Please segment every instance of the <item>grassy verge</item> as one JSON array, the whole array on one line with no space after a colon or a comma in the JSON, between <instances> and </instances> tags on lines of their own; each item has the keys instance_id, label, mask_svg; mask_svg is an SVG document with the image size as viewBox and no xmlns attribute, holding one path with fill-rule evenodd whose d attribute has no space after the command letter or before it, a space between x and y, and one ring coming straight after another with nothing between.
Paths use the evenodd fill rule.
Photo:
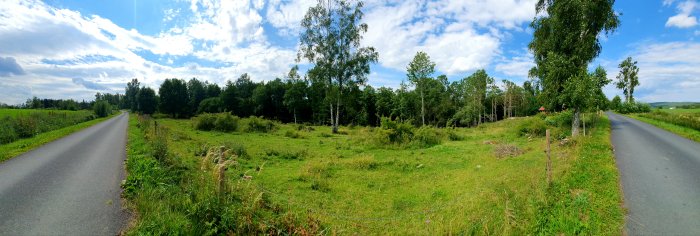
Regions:
<instances>
[{"instance_id":1,"label":"grassy verge","mask_svg":"<svg viewBox=\"0 0 700 236\"><path fill-rule=\"evenodd\" d=\"M266 132L250 131L250 121L242 121L234 132L196 131L191 120L157 119L158 124L168 131L160 134L167 142L167 158L158 159L153 137L142 130L135 118L130 119L128 172L125 194L140 216L129 234L157 234L165 232L187 234L261 233L312 232L327 234L486 234L490 235L557 234L619 234L622 226L621 196L609 138L610 131L607 118L599 119L592 135L561 144L557 141L552 144L555 183L548 187L545 181L544 139L540 129L522 129L522 125L544 127L546 122L535 117L507 120L483 125L476 128L442 129L437 131L450 134L433 145L408 146L392 145L383 147L374 140L387 131L379 128L341 127L341 135L330 134L329 127L282 125ZM212 200L216 187L211 187L211 174L204 165L211 164L207 151L221 146L231 148L236 155L235 164L225 172L229 188L237 190L226 194L228 200Z\"/></svg>"},{"instance_id":2,"label":"grassy verge","mask_svg":"<svg viewBox=\"0 0 700 236\"><path fill-rule=\"evenodd\" d=\"M678 125L673 124L658 120L645 117L635 114L630 114L629 117L642 121L668 131L697 142L700 142L700 131L690 128Z\"/></svg>"},{"instance_id":3,"label":"grassy verge","mask_svg":"<svg viewBox=\"0 0 700 236\"><path fill-rule=\"evenodd\" d=\"M622 232L624 213L622 207L622 195L619 186L619 174L616 167L610 139L610 127L609 120L604 117L598 120L597 128L591 136L583 137L577 140L580 147L570 158L574 158L572 165L559 179L555 179L547 191L546 201L542 203L538 213L537 230L538 234L551 235L578 235L582 234L589 235L618 235Z\"/></svg>"},{"instance_id":4,"label":"grassy verge","mask_svg":"<svg viewBox=\"0 0 700 236\"><path fill-rule=\"evenodd\" d=\"M74 125L51 131L38 134L33 137L18 140L11 143L0 145L0 162L4 161L32 150L45 144L53 141L91 126L116 116L116 114L108 117L95 119Z\"/></svg>"}]
</instances>

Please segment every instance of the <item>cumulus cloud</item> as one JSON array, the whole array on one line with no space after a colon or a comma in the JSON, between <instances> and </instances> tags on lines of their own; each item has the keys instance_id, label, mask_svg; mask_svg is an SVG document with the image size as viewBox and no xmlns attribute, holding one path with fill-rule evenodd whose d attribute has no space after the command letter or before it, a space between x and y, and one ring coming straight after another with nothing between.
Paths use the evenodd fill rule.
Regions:
<instances>
[{"instance_id":1,"label":"cumulus cloud","mask_svg":"<svg viewBox=\"0 0 700 236\"><path fill-rule=\"evenodd\" d=\"M22 84L30 85L30 94L42 97L92 99L95 90L103 92L123 92L124 83L132 78L138 78L144 85L155 87L165 78L190 78L195 77L217 83L222 83L243 73L249 73L254 80L270 79L285 73L294 61L295 48L279 48L270 44L264 34L261 12L265 9L265 1L256 0L226 1L192 0L190 8L166 10L164 20L169 21L184 15L184 11L195 9L191 17L179 19L177 26L153 35L146 35L134 29L126 29L105 18L95 15L84 15L77 11L52 7L37 0L9 0L0 5L0 55L12 57L12 63L5 58L0 63L0 70L20 76L0 80L0 87L5 88ZM0 93L0 101L5 102L15 99L10 93ZM202 60L215 67L192 66ZM166 66L153 59L162 58ZM172 61L187 57L173 65ZM147 60L145 54L151 55Z\"/></svg>"},{"instance_id":2,"label":"cumulus cloud","mask_svg":"<svg viewBox=\"0 0 700 236\"><path fill-rule=\"evenodd\" d=\"M641 46L632 53L632 58L638 61L640 85L636 92L636 96L640 100L649 102L666 101L697 101L697 94L700 94L700 56L700 43L690 42L670 42L668 43L658 43ZM614 77L617 73L615 69L616 74L610 75Z\"/></svg>"},{"instance_id":3,"label":"cumulus cloud","mask_svg":"<svg viewBox=\"0 0 700 236\"><path fill-rule=\"evenodd\" d=\"M689 28L697 25L697 18L694 16L690 16L697 7L697 2L694 0L687 0L677 4L678 14L673 16L668 19L665 25L667 27ZM664 1L664 5L670 5L674 3L671 1Z\"/></svg>"},{"instance_id":4,"label":"cumulus cloud","mask_svg":"<svg viewBox=\"0 0 700 236\"><path fill-rule=\"evenodd\" d=\"M0 76L22 75L26 74L25 73L25 72L21 66L16 62L15 58L11 57L0 57Z\"/></svg>"},{"instance_id":5,"label":"cumulus cloud","mask_svg":"<svg viewBox=\"0 0 700 236\"><path fill-rule=\"evenodd\" d=\"M529 78L528 77L529 70L535 66L534 59L531 53L527 52L525 55L515 56L511 58L504 58L501 62L497 63L495 67L496 71L508 76L517 77L523 79Z\"/></svg>"},{"instance_id":6,"label":"cumulus cloud","mask_svg":"<svg viewBox=\"0 0 700 236\"><path fill-rule=\"evenodd\" d=\"M436 63L438 70L449 75L465 72L485 67L491 63L493 58L500 54L500 47L505 39L503 33L504 29L517 29L524 23L531 21L535 14L535 2L531 0L519 1L513 0L495 1L430 1L426 2L412 1L369 1L365 21L370 27L363 43L377 48L380 56L380 63L384 66L403 71L417 51L426 51Z\"/></svg>"}]
</instances>

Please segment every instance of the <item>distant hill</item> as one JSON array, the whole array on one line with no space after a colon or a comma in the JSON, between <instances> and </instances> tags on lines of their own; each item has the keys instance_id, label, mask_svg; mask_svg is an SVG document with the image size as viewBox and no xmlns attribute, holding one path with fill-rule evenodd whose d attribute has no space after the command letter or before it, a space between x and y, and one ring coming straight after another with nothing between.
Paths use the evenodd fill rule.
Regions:
<instances>
[{"instance_id":1,"label":"distant hill","mask_svg":"<svg viewBox=\"0 0 700 236\"><path fill-rule=\"evenodd\" d=\"M658 107L666 107L664 108L673 107L684 106L689 105L693 105L700 106L700 102L656 102L652 103L648 103L651 104L649 105L655 108Z\"/></svg>"}]
</instances>

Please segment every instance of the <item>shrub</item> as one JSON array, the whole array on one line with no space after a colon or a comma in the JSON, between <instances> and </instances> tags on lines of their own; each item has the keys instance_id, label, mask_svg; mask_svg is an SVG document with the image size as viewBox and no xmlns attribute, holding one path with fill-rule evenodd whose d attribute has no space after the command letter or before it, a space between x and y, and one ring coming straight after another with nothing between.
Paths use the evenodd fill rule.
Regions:
<instances>
[{"instance_id":1,"label":"shrub","mask_svg":"<svg viewBox=\"0 0 700 236\"><path fill-rule=\"evenodd\" d=\"M431 127L423 126L416 130L416 131L413 137L412 143L417 146L420 147L429 147L440 144L441 142L440 134L439 133L436 129Z\"/></svg>"},{"instance_id":2,"label":"shrub","mask_svg":"<svg viewBox=\"0 0 700 236\"><path fill-rule=\"evenodd\" d=\"M686 127L700 131L700 115L682 114L673 114L665 112L659 111L653 111L655 112L640 114L641 118L642 117L648 118L665 122L680 126Z\"/></svg>"},{"instance_id":3,"label":"shrub","mask_svg":"<svg viewBox=\"0 0 700 236\"><path fill-rule=\"evenodd\" d=\"M217 120L216 116L213 114L200 114L195 120L195 129L205 131L210 131L214 129L215 128L215 124Z\"/></svg>"},{"instance_id":4,"label":"shrub","mask_svg":"<svg viewBox=\"0 0 700 236\"><path fill-rule=\"evenodd\" d=\"M239 143L235 142L227 142L223 144L224 148L230 150L231 152L239 157L248 157L247 151L245 146Z\"/></svg>"},{"instance_id":5,"label":"shrub","mask_svg":"<svg viewBox=\"0 0 700 236\"><path fill-rule=\"evenodd\" d=\"M285 133L285 137L294 138L294 139L299 138L303 138L303 136L298 132L291 130L287 130Z\"/></svg>"},{"instance_id":6,"label":"shrub","mask_svg":"<svg viewBox=\"0 0 700 236\"><path fill-rule=\"evenodd\" d=\"M228 132L232 132L238 129L238 124L239 118L228 113L226 113L222 115L219 115L215 122L214 127L217 131Z\"/></svg>"},{"instance_id":7,"label":"shrub","mask_svg":"<svg viewBox=\"0 0 700 236\"><path fill-rule=\"evenodd\" d=\"M252 116L248 118L248 126L246 130L246 131L251 132L260 132L265 133L273 131L277 128L276 127L275 123L269 120L265 120L265 119L253 116Z\"/></svg>"},{"instance_id":8,"label":"shrub","mask_svg":"<svg viewBox=\"0 0 700 236\"><path fill-rule=\"evenodd\" d=\"M279 153L278 156L283 159L290 160L301 160L307 156L307 151L305 150L300 150L302 151L297 151L295 152L291 151Z\"/></svg>"},{"instance_id":9,"label":"shrub","mask_svg":"<svg viewBox=\"0 0 700 236\"><path fill-rule=\"evenodd\" d=\"M23 138L33 137L37 132L38 131L37 126L37 119L31 116L20 116L15 118L15 121L14 130L18 137Z\"/></svg>"},{"instance_id":10,"label":"shrub","mask_svg":"<svg viewBox=\"0 0 700 236\"><path fill-rule=\"evenodd\" d=\"M519 126L518 127L518 131L519 135L524 136L535 136L537 137L544 136L546 132L547 126L546 122L543 120L539 118L535 117L530 117L532 118L527 118L521 122Z\"/></svg>"},{"instance_id":11,"label":"shrub","mask_svg":"<svg viewBox=\"0 0 700 236\"><path fill-rule=\"evenodd\" d=\"M166 136L161 134L161 135L154 136L156 137L151 141L151 144L152 156L156 159L160 161L164 161L167 157L168 153L168 146Z\"/></svg>"},{"instance_id":12,"label":"shrub","mask_svg":"<svg viewBox=\"0 0 700 236\"><path fill-rule=\"evenodd\" d=\"M4 117L0 122L0 144L4 144L12 142L19 138L17 134L14 129L13 125L14 121L9 117Z\"/></svg>"},{"instance_id":13,"label":"shrub","mask_svg":"<svg viewBox=\"0 0 700 236\"><path fill-rule=\"evenodd\" d=\"M649 104L632 102L630 103L627 102L623 103L618 107L617 112L624 114L633 113L646 113L651 112L651 107Z\"/></svg>"},{"instance_id":14,"label":"shrub","mask_svg":"<svg viewBox=\"0 0 700 236\"><path fill-rule=\"evenodd\" d=\"M409 122L405 122L395 121L385 117L381 119L381 129L378 129L376 133L378 134L376 137L378 142L381 144L403 144L408 143L412 140L414 133L414 128Z\"/></svg>"},{"instance_id":15,"label":"shrub","mask_svg":"<svg viewBox=\"0 0 700 236\"><path fill-rule=\"evenodd\" d=\"M104 100L95 102L94 107L93 105L93 110L98 117L105 117L111 114L112 113L111 106L107 101L102 101Z\"/></svg>"},{"instance_id":16,"label":"shrub","mask_svg":"<svg viewBox=\"0 0 700 236\"><path fill-rule=\"evenodd\" d=\"M451 141L460 141L464 140L464 137L458 134L454 131L453 130L449 130L448 133L448 139Z\"/></svg>"}]
</instances>

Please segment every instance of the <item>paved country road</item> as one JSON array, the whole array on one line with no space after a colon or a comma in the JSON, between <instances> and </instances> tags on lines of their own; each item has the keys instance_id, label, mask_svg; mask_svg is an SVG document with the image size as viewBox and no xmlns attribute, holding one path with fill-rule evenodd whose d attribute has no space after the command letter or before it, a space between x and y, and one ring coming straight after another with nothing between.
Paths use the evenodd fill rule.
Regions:
<instances>
[{"instance_id":1,"label":"paved country road","mask_svg":"<svg viewBox=\"0 0 700 236\"><path fill-rule=\"evenodd\" d=\"M128 219L128 213L121 208L120 192L120 183L125 176L123 164L125 157L126 132L129 115L125 113L118 116L50 143L0 164L0 235L117 235Z\"/></svg>"},{"instance_id":2,"label":"paved country road","mask_svg":"<svg viewBox=\"0 0 700 236\"><path fill-rule=\"evenodd\" d=\"M625 230L630 235L700 235L700 144L648 124L636 120L612 113L607 113L612 123L612 139L618 168L620 171L625 203L628 213L625 224Z\"/></svg>"}]
</instances>

